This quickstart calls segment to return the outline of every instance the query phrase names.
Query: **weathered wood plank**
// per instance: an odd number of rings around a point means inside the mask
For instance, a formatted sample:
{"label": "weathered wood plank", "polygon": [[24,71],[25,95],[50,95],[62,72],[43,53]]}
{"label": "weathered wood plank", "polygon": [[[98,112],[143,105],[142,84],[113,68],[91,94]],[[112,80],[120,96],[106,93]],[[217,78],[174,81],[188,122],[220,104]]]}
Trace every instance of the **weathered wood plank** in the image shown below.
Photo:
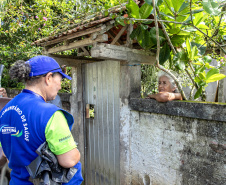
{"label": "weathered wood plank", "polygon": [[91,63],[100,61],[102,60],[90,58],[80,57],[67,56],[61,55],[48,54],[48,56],[53,58],[58,62],[60,66],[63,65],[69,66],[72,67],[76,67],[81,64],[86,63]]}
{"label": "weathered wood plank", "polygon": [[123,61],[134,62],[144,64],[148,64],[153,65],[155,62],[155,54],[141,50],[131,49],[126,47],[113,45],[107,44],[97,44],[96,46],[91,49],[91,56],[96,58],[105,59],[110,59]]}
{"label": "weathered wood plank", "polygon": [[[113,39],[117,36],[112,32],[114,31],[109,30],[108,33],[109,36]],[[116,43],[116,44],[121,45],[123,45],[123,42],[120,40],[119,39]]]}
{"label": "weathered wood plank", "polygon": [[73,34],[71,34],[64,36],[60,37],[56,39],[41,43],[40,45],[42,46],[46,46],[62,42],[63,41],[72,39],[78,37],[83,36],[85,35],[94,33],[102,30],[102,27],[97,27],[99,28],[91,28],[84,31],[77,32]]}
{"label": "weathered wood plank", "polygon": [[73,49],[86,46],[91,45],[92,45],[97,42],[103,42],[108,41],[108,35],[106,34],[101,34],[103,35],[98,35],[96,39],[94,39],[93,41],[92,36],[88,38],[81,40],[80,40],[76,42],[70,43],[68,45],[58,46],[60,47],[51,48],[44,52],[46,53],[43,54],[48,54],[55,53],[59,52]]}
{"label": "weathered wood plank", "polygon": [[84,52],[80,52],[76,55],[81,56],[90,56],[90,54],[88,50],[84,47],[81,47],[81,50]]}
{"label": "weathered wood plank", "polygon": [[127,25],[125,26],[124,26],[116,36],[111,43],[113,45],[117,42],[122,35],[128,27],[128,25]]}
{"label": "weathered wood plank", "polygon": [[127,29],[127,36],[126,47],[132,48],[133,41],[130,37],[130,36],[133,31],[133,24],[130,24]]}

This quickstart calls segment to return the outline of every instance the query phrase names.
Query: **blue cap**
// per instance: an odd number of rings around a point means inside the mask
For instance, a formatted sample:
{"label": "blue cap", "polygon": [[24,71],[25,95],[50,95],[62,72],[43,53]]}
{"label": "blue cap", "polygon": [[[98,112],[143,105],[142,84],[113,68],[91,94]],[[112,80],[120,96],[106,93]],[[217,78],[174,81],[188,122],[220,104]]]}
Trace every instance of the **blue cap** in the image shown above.
{"label": "blue cap", "polygon": [[49,73],[50,72],[57,72],[61,74],[63,78],[66,78],[70,80],[72,79],[71,77],[62,72],[62,70],[58,63],[52,58],[47,56],[37,56],[32,58],[25,62],[29,64],[31,68],[31,72],[29,74],[30,77],[35,76],[37,76]]}

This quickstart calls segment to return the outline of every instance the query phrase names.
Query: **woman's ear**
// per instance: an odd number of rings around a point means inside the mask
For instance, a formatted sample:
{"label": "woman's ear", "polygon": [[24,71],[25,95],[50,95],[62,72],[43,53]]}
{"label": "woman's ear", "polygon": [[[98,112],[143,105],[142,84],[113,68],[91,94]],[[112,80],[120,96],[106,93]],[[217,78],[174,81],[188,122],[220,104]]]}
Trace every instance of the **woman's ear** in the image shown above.
{"label": "woman's ear", "polygon": [[45,77],[45,82],[48,86],[51,82],[52,80],[53,75],[52,77],[53,73],[51,72],[47,73],[47,75]]}

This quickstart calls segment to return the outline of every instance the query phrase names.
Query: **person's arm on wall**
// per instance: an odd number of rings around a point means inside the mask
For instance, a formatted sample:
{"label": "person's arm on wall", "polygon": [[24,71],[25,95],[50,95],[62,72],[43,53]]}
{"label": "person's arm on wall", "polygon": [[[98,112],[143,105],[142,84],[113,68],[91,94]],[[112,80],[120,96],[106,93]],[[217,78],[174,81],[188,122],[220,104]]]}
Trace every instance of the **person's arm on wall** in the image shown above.
{"label": "person's arm on wall", "polygon": [[175,100],[182,100],[182,97],[180,93],[176,93],[164,92],[160,92],[160,93],[148,95],[147,98],[151,98],[155,99],[159,102],[165,102]]}

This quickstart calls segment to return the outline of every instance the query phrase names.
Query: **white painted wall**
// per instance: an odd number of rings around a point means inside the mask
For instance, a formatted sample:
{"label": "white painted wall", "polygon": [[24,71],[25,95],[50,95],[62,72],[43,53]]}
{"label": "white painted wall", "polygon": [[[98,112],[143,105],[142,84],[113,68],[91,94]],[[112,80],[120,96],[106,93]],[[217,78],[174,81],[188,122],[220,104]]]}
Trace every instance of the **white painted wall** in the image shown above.
{"label": "white painted wall", "polygon": [[[208,182],[208,178],[221,182],[226,172],[226,165],[222,163],[223,159],[221,154],[217,153],[211,149],[209,145],[212,143],[225,143],[225,139],[222,140],[222,136],[217,135],[218,123],[214,122],[210,124],[208,121],[160,114],[132,111],[128,112],[128,108],[124,103],[121,107],[121,130],[120,137],[122,141],[122,144],[126,146],[125,151],[121,151],[125,157],[121,161],[121,169],[126,172],[123,185],[130,184],[159,185],[176,185],[197,184],[202,185],[202,181]],[[203,174],[199,177],[199,168]],[[211,162],[211,157],[214,162]],[[219,160],[217,162],[213,160]]]}

